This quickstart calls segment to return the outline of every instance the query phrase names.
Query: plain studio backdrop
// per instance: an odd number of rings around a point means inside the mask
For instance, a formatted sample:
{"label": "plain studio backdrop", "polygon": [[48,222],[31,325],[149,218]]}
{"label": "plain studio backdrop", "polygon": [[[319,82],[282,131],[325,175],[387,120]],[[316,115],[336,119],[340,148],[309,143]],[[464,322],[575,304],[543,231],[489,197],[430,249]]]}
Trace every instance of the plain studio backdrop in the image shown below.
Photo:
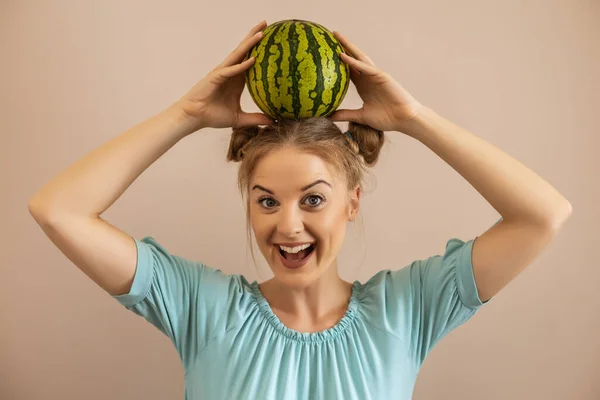
{"label": "plain studio backdrop", "polygon": [[[0,3],[0,191],[0,398],[4,400],[77,399],[183,399],[183,368],[169,339],[140,317],[125,309],[84,275],[49,240],[28,213],[27,200],[50,179],[91,150],[170,105],[228,55],[259,20],[307,19],[343,33],[425,105],[511,154],[555,186],[572,202],[575,212],[557,238],[533,264],[466,323],[441,341],[427,357],[416,384],[414,399],[592,400],[600,398],[600,267],[598,263],[599,143],[600,2],[590,0],[418,1],[353,2],[347,1],[258,2],[188,1],[45,1],[5,0]],[[144,173],[102,217],[134,237],[153,236],[173,253],[198,260],[229,273],[244,273],[249,280],[263,280],[273,276],[261,255],[255,268],[246,246],[244,210],[235,182],[237,165],[224,162],[231,130],[206,129],[181,141]],[[363,226],[350,227],[339,261],[342,278],[364,281],[383,268],[399,269],[415,259],[441,253],[450,237],[470,240],[496,222],[500,215],[457,173],[423,145],[397,132],[391,132],[362,203]],[[354,108],[361,104],[353,86],[341,107]],[[245,90],[241,103],[247,111],[259,111]]]}

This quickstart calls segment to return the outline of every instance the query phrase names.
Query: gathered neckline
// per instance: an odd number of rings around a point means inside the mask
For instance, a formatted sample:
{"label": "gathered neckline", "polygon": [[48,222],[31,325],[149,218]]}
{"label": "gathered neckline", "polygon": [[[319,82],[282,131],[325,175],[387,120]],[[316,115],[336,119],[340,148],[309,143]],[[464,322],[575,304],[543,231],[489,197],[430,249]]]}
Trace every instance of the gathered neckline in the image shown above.
{"label": "gathered neckline", "polygon": [[352,283],[351,295],[348,303],[348,307],[343,317],[332,327],[321,331],[313,332],[300,332],[285,326],[273,311],[270,305],[264,296],[257,281],[252,282],[250,286],[257,303],[259,310],[270,325],[274,327],[276,331],[289,338],[295,341],[304,342],[321,342],[333,339],[349,328],[351,324],[355,319],[357,314],[359,303],[359,297],[362,287],[361,283],[357,280]]}

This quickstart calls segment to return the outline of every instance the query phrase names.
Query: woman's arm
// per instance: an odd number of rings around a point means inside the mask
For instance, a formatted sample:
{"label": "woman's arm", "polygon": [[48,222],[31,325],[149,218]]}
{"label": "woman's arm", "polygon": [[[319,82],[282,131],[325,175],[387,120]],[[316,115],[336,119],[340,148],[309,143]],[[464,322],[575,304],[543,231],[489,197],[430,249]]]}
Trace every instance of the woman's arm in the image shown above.
{"label": "woman's arm", "polygon": [[128,293],[132,285],[137,263],[137,249],[134,241],[129,235],[102,219],[100,215],[114,203],[142,172],[184,136],[185,124],[176,108],[170,108],[119,135],[87,154],[56,176],[29,200],[30,213],[52,243],[87,276],[111,295]]}
{"label": "woman's arm", "polygon": [[572,207],[569,201],[546,181],[520,162],[493,145],[442,117],[427,107],[422,107],[415,117],[402,124],[402,132],[420,141],[446,162],[471,184],[502,216],[502,221],[494,226],[477,238],[473,248],[473,268],[480,297],[484,302],[497,293],[519,274],[538,256],[560,229],[572,212]]}
{"label": "woman's arm", "polygon": [[472,262],[480,299],[486,302],[513,279],[540,254],[571,214],[572,210],[571,204],[547,182],[516,160],[489,143],[452,123],[421,104],[401,85],[387,73],[379,69],[367,55],[337,31],[337,36],[348,52],[339,55],[351,68],[351,78],[364,104],[359,110],[337,110],[331,117],[334,121],[349,121],[369,126],[382,131],[399,131],[419,140],[438,155],[459,173],[502,215],[503,219],[476,239],[473,247]]}
{"label": "woman's arm", "polygon": [[490,143],[460,127],[426,107],[422,107],[417,116],[401,126],[402,132],[420,141],[447,163],[471,184],[499,213],[505,222],[520,222],[539,226],[544,229],[557,230],[571,213],[571,204],[555,188],[520,162]]}
{"label": "woman's arm", "polygon": [[218,128],[245,125],[266,124],[270,122],[269,118],[259,113],[245,113],[240,106],[240,97],[244,88],[243,72],[253,64],[254,59],[243,60],[252,46],[259,41],[266,22],[263,21],[252,29],[241,43],[222,63],[209,73],[178,101],[164,111],[135,126],[104,144],[83,157],[54,178],[29,200],[30,213],[46,234],[63,254],[96,283],[112,295],[129,293],[136,271],[137,251],[134,239],[100,217],[146,169],[185,136],[205,127]]}
{"label": "woman's arm", "polygon": [[183,112],[178,108],[173,106],[119,135],[87,154],[51,180],[30,199],[29,206],[32,214],[52,221],[72,217],[98,217],[114,203],[135,180],[153,163],[188,133]]}

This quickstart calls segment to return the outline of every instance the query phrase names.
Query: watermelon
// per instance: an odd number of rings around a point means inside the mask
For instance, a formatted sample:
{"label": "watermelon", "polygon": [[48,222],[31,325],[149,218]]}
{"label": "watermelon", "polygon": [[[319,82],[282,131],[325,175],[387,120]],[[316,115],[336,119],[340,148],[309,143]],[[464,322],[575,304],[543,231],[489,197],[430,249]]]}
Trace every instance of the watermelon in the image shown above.
{"label": "watermelon", "polygon": [[255,61],[245,74],[247,88],[253,100],[261,111],[275,121],[283,118],[296,119],[330,115],[339,107],[348,90],[349,82],[349,66],[340,59],[339,53],[344,51],[343,46],[331,32],[317,23],[293,19],[276,22],[263,29],[263,37],[249,52],[246,58],[255,57]]}

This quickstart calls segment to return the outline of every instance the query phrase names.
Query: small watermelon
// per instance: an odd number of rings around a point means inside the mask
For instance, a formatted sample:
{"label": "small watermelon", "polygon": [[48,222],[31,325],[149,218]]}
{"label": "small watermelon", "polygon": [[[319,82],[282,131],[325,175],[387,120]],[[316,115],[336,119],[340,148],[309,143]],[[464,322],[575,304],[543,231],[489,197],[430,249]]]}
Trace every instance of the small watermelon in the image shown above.
{"label": "small watermelon", "polygon": [[340,58],[339,53],[344,51],[343,46],[331,32],[319,24],[307,21],[293,19],[276,22],[263,29],[263,37],[249,52],[247,57],[256,57],[255,63],[246,71],[246,84],[252,98],[262,112],[276,121],[283,118],[298,119],[319,116],[329,116],[339,107],[347,92],[350,78],[348,65]]}

